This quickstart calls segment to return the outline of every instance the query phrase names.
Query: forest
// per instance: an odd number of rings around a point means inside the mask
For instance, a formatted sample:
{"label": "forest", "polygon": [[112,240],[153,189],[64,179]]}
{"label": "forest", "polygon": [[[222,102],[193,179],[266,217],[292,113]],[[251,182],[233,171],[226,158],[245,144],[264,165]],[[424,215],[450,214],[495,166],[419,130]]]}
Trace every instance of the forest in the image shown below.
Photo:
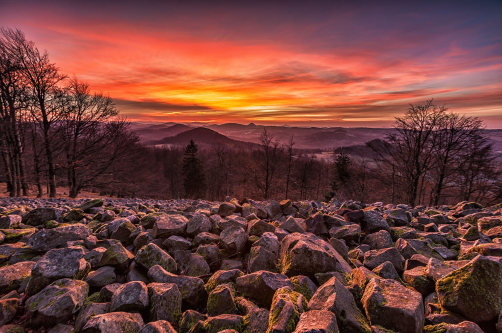
{"label": "forest", "polygon": [[411,105],[395,121],[394,130],[381,139],[373,140],[363,145],[335,148],[331,160],[318,158],[313,150],[295,148],[295,136],[282,143],[264,128],[258,145],[252,149],[239,149],[220,144],[198,148],[196,139],[181,145],[142,145],[127,119],[121,116],[111,97],[102,92],[93,92],[87,83],[62,73],[46,52],[41,52],[20,30],[1,28],[0,36],[0,183],[5,183],[8,196],[67,197],[76,198],[83,190],[113,197],[133,197],[167,199],[180,198],[223,200],[227,197],[282,200],[282,199],[327,201],[332,199],[371,202],[377,201],[437,206],[466,200],[490,204],[502,199],[502,172],[500,159],[484,132],[485,125],[480,119],[456,114],[430,100],[421,105]]}

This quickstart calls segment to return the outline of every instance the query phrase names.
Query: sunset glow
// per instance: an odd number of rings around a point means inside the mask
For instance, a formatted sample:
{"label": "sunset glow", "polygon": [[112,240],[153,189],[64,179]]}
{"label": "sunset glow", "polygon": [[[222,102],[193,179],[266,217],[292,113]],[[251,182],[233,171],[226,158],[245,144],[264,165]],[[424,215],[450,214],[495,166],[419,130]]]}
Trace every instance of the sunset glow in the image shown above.
{"label": "sunset glow", "polygon": [[28,1],[0,1],[0,26],[20,29],[41,49],[45,49],[63,72],[88,82],[92,89],[109,94],[129,120],[222,123],[228,122],[310,126],[389,126],[395,117],[403,114],[409,103],[419,104],[433,97],[437,104],[445,104],[452,111],[481,117],[490,128],[502,128],[502,3],[498,1],[463,2],[420,2],[404,5],[405,2],[360,2],[348,5],[330,1],[306,2],[279,1],[246,3],[235,2],[118,2]]}

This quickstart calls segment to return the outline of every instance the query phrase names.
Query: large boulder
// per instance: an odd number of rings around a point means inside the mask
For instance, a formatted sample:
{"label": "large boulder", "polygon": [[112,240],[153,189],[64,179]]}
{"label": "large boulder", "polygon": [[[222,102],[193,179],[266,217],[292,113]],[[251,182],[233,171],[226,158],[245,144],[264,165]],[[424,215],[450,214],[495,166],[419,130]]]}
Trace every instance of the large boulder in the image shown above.
{"label": "large boulder", "polygon": [[49,251],[33,266],[30,280],[26,289],[26,293],[31,296],[39,292],[52,282],[64,278],[81,279],[85,277],[91,268],[89,263],[83,258],[84,254],[84,250],[79,247],[67,247],[69,248],[56,249]]}
{"label": "large boulder", "polygon": [[170,283],[151,283],[147,285],[150,304],[150,321],[165,320],[175,324],[177,323],[181,316],[182,302],[182,296],[176,284]]}
{"label": "large boulder", "polygon": [[30,277],[33,266],[37,263],[28,261],[26,262],[22,262],[0,268],[0,294],[7,293],[11,291],[19,288],[26,278]]}
{"label": "large boulder", "polygon": [[233,286],[227,284],[223,284],[218,286],[209,293],[207,305],[207,311],[209,316],[217,316],[223,314],[238,314],[238,310],[235,304],[233,293],[234,294]]}
{"label": "large boulder", "polygon": [[353,333],[362,332],[370,333],[371,329],[364,316],[358,308],[353,296],[335,276],[322,285],[316,292],[308,304],[309,310],[315,310],[330,311],[336,315],[338,326],[341,332]]}
{"label": "large boulder", "polygon": [[466,318],[475,322],[489,321],[495,319],[502,312],[502,265],[483,256],[478,256],[466,265],[454,271],[437,281],[436,286],[439,301],[442,307],[448,310],[456,312],[462,315]]}
{"label": "large boulder", "polygon": [[117,311],[141,311],[147,308],[149,304],[148,291],[145,283],[140,281],[132,281],[134,282],[129,282],[122,285],[115,291],[112,297],[110,309],[112,312]]}
{"label": "large boulder", "polygon": [[31,319],[30,324],[35,327],[46,326],[53,326],[71,319],[75,313],[80,310],[89,291],[89,286],[83,281],[79,281],[68,279],[61,279],[54,282],[35,295],[29,298],[26,303],[26,307],[30,313]]}
{"label": "large boulder", "polygon": [[320,310],[311,310],[301,314],[300,319],[298,323],[294,332],[295,333],[339,333],[336,316],[332,312]]}
{"label": "large boulder", "polygon": [[0,328],[9,322],[15,317],[19,307],[19,299],[15,298],[9,298],[5,299],[1,298],[0,301]]}
{"label": "large boulder", "polygon": [[389,226],[386,220],[380,212],[373,210],[364,211],[364,217],[361,223],[362,230],[366,232],[366,234],[370,234],[381,230],[385,230],[389,232],[391,231]]}
{"label": "large boulder", "polygon": [[110,307],[110,303],[90,303],[82,308],[79,312],[77,317],[75,321],[75,331],[79,333],[86,324],[88,320],[97,315],[108,313]]}
{"label": "large boulder", "polygon": [[379,325],[389,330],[405,333],[421,333],[423,328],[424,314],[424,306],[421,294],[405,287],[396,280],[372,278],[367,286],[361,301],[365,310],[367,318],[370,320],[371,325]]}
{"label": "large boulder", "polygon": [[402,272],[404,269],[405,260],[398,250],[393,247],[379,250],[373,250],[369,251],[364,254],[364,266],[369,269],[373,269],[384,263],[388,261],[392,263],[398,272]]}
{"label": "large boulder", "polygon": [[99,267],[104,266],[112,266],[116,268],[120,271],[125,272],[129,266],[130,262],[134,259],[134,255],[124,247],[120,242],[109,247],[103,254],[97,266]]}
{"label": "large boulder", "polygon": [[266,333],[292,333],[300,319],[300,315],[307,310],[307,303],[303,296],[299,293],[294,291],[289,287],[284,287],[277,290],[274,295],[269,316],[269,327]]}
{"label": "large boulder", "polygon": [[37,226],[42,225],[47,222],[51,220],[57,220],[59,213],[55,208],[37,208],[25,214],[22,218],[22,223],[28,225],[33,226]]}
{"label": "large boulder", "polygon": [[28,243],[34,251],[48,251],[55,248],[66,246],[69,241],[85,240],[89,236],[91,235],[91,230],[82,224],[74,224],[72,225],[59,227],[51,229],[46,229],[38,231],[30,237]]}
{"label": "large boulder", "polygon": [[208,232],[212,229],[212,225],[208,217],[204,215],[200,214],[196,214],[188,221],[187,226],[186,232],[189,237],[194,237],[200,233],[204,232]]}
{"label": "large boulder", "polygon": [[156,265],[159,265],[163,268],[169,272],[176,272],[177,268],[177,265],[175,261],[169,254],[153,243],[144,246],[138,251],[134,260],[143,267],[147,270]]}
{"label": "large boulder", "polygon": [[139,313],[113,312],[112,313],[100,314],[93,317],[88,321],[80,333],[134,333],[139,332],[144,325],[144,321]]}
{"label": "large boulder", "polygon": [[178,236],[183,236],[186,230],[188,222],[187,218],[181,215],[160,215],[154,223],[153,227],[152,234],[154,238],[166,238],[173,235]]}
{"label": "large boulder", "polygon": [[110,266],[103,266],[96,270],[89,273],[85,280],[91,287],[103,287],[111,283],[115,283],[117,276],[115,272],[115,268]]}
{"label": "large boulder", "polygon": [[254,272],[262,270],[271,271],[273,272],[277,270],[277,255],[260,246],[256,246],[251,248],[249,259],[249,268],[251,272]]}
{"label": "large boulder", "polygon": [[236,287],[238,292],[245,297],[256,300],[261,307],[268,308],[270,307],[275,292],[280,288],[287,287],[294,288],[293,284],[285,275],[264,271],[259,271],[254,273],[242,276],[236,279]]}

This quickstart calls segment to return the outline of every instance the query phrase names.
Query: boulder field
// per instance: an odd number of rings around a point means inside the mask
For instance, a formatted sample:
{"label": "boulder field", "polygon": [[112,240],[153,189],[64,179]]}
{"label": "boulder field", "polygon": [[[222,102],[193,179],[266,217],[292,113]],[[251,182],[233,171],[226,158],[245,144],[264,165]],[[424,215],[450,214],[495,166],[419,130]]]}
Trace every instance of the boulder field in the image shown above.
{"label": "boulder field", "polygon": [[87,200],[3,198],[0,202],[0,333],[29,332],[68,333],[72,332],[95,333],[167,332],[172,333],[349,333],[392,332],[417,333],[502,332],[502,205],[485,207],[473,202],[462,202],[452,206],[429,207],[357,202],[273,201],[227,198],[224,203],[199,200],[100,199]]}

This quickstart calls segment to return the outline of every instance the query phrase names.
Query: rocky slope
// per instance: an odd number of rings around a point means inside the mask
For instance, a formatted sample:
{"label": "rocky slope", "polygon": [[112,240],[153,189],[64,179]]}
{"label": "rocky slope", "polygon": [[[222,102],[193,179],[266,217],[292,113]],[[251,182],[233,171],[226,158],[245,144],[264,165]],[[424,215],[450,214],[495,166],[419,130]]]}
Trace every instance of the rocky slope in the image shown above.
{"label": "rocky slope", "polygon": [[97,199],[88,201],[19,199],[0,199],[0,332],[189,332],[193,333],[234,332],[261,333],[304,332],[502,332],[502,206],[483,207],[476,203],[463,202],[451,207],[432,208],[350,202],[264,202],[230,199],[225,203],[187,200],[170,201]]}

